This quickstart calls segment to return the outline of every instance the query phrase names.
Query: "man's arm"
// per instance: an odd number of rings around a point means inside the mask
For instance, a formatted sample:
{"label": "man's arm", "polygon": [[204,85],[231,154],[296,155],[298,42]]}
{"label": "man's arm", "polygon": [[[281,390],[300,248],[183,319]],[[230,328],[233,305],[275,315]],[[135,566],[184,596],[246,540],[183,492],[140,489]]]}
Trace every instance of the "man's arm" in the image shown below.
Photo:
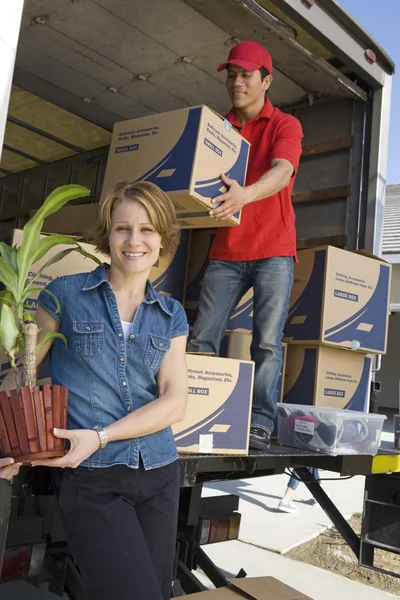
{"label": "man's arm", "polygon": [[227,219],[236,213],[247,204],[272,196],[288,186],[294,173],[294,168],[292,164],[289,160],[281,158],[276,158],[271,160],[271,167],[266,173],[262,175],[258,181],[251,185],[243,187],[234,180],[230,179],[223,175],[221,177],[224,183],[230,188],[228,192],[217,197],[216,201],[224,203],[217,208],[210,211],[210,216],[218,220]]}

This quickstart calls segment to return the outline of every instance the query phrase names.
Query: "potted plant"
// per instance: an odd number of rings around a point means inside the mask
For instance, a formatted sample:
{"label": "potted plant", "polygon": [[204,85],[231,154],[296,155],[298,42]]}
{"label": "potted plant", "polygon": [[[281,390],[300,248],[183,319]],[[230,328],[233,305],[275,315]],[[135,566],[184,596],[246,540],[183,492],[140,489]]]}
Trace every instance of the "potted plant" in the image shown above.
{"label": "potted plant", "polygon": [[[11,456],[19,462],[26,462],[36,458],[49,458],[65,455],[65,441],[54,437],[52,433],[53,427],[65,428],[67,407],[68,391],[65,387],[54,385],[37,386],[36,375],[36,356],[41,346],[53,338],[61,338],[66,344],[68,340],[60,333],[48,333],[39,345],[37,341],[38,328],[34,317],[25,307],[25,303],[31,294],[42,290],[37,285],[37,280],[46,268],[62,259],[71,252],[75,251],[102,264],[96,257],[87,253],[74,238],[66,235],[41,236],[44,219],[57,211],[70,201],[90,194],[90,190],[79,185],[72,184],[59,187],[50,194],[40,208],[23,228],[23,239],[20,245],[12,247],[0,241],[0,281],[5,287],[0,293],[0,348],[6,355],[15,374],[16,388],[8,392],[0,391],[0,453],[4,456]],[[71,245],[50,258],[36,273],[30,280],[28,276],[35,264],[44,258],[52,248],[61,245]]]}

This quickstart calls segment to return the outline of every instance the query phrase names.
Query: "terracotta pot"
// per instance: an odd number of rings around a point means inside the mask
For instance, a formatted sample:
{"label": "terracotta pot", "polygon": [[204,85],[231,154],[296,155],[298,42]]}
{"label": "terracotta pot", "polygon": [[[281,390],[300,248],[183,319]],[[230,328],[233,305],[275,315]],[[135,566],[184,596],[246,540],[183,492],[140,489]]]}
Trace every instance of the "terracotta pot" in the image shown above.
{"label": "terracotta pot", "polygon": [[28,386],[22,387],[20,395],[16,389],[0,392],[0,451],[3,457],[12,456],[17,462],[29,462],[34,459],[60,457],[65,455],[65,440],[54,437],[52,431],[53,427],[64,429],[66,428],[68,389],[63,386],[46,384],[40,387],[35,385],[32,393]]}

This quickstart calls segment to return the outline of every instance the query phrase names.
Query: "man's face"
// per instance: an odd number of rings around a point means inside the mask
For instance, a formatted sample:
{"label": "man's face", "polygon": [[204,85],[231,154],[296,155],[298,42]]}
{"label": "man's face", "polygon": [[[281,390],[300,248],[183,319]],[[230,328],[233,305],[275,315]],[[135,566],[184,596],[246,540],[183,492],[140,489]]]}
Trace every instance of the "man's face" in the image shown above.
{"label": "man's face", "polygon": [[247,71],[237,65],[229,64],[227,68],[227,75],[226,86],[234,108],[244,109],[249,107],[264,100],[265,94],[272,82],[272,78],[271,74],[262,80],[260,70],[251,71]]}

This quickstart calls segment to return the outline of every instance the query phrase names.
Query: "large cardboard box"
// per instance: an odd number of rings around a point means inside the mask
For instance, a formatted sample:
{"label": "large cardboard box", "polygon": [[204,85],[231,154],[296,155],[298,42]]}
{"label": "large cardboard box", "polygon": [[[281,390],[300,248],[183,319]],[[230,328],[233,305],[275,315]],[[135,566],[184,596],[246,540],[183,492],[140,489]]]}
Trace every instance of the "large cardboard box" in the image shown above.
{"label": "large cardboard box", "polygon": [[372,358],[362,354],[332,347],[289,345],[287,349],[286,369],[284,379],[284,392],[283,401],[292,404],[312,405],[368,412],[369,405]]}
{"label": "large cardboard box", "polygon": [[193,600],[239,600],[246,598],[249,600],[313,600],[309,597],[291,587],[272,577],[259,577],[257,578],[250,578],[234,579],[228,587],[222,587],[193,594],[192,596]]}
{"label": "large cardboard box", "polygon": [[207,214],[214,205],[213,199],[227,190],[220,177],[222,172],[244,186],[250,145],[228,122],[206,106],[198,106],[116,123],[114,126],[101,197],[101,202],[113,186],[122,180],[135,181],[147,180],[152,182],[168,193],[174,203],[182,228],[200,228],[238,225],[240,221],[240,212],[225,221],[215,221]]}
{"label": "large cardboard box", "polygon": [[299,263],[295,265],[293,285],[288,319],[284,331],[284,340],[289,343],[319,343],[357,350],[369,353],[385,353],[386,349],[389,308],[391,266],[378,258],[364,253],[350,252],[337,248],[328,246],[299,252]]}
{"label": "large cardboard box", "polygon": [[[188,268],[187,285],[185,297],[185,307],[188,318],[189,324],[193,325],[196,319],[201,287],[208,261],[208,255],[217,230],[200,230],[192,232]],[[245,333],[249,333],[252,331],[253,311],[253,290],[251,289],[243,296],[233,311],[228,323],[227,330]]]}
{"label": "large cardboard box", "polygon": [[[89,203],[91,204],[69,205],[65,206],[55,213],[46,218],[43,225],[42,231],[47,234],[54,233],[67,234],[88,241],[91,239],[91,231],[96,224],[99,216],[99,203]],[[31,211],[30,216],[32,216],[37,211]]]}
{"label": "large cardboard box", "polygon": [[173,430],[178,449],[181,453],[194,453],[246,455],[248,451],[254,372],[254,362],[236,360],[211,356],[188,354],[187,359],[189,382],[189,399],[185,419],[174,425]]}
{"label": "large cardboard box", "polygon": [[[161,258],[151,271],[150,278],[153,285],[158,292],[174,298],[183,303],[185,294],[188,254],[191,231],[182,231],[181,240],[177,250],[174,256]],[[47,233],[60,233],[85,238],[88,224],[85,218],[93,215],[92,210],[88,211],[88,207],[94,207],[98,212],[98,205],[77,205],[63,209],[45,221],[43,230]],[[96,263],[85,259],[77,253],[73,253],[61,262],[50,267],[50,274],[53,278],[61,274],[63,275],[92,270],[96,267]],[[16,230],[13,240],[13,245],[22,241],[22,230]],[[87,244],[81,244],[88,252],[95,254],[93,245]],[[63,246],[55,249],[43,263],[65,246]],[[108,264],[110,259],[106,255],[102,255],[101,259]],[[63,272],[66,267],[67,271]]]}

